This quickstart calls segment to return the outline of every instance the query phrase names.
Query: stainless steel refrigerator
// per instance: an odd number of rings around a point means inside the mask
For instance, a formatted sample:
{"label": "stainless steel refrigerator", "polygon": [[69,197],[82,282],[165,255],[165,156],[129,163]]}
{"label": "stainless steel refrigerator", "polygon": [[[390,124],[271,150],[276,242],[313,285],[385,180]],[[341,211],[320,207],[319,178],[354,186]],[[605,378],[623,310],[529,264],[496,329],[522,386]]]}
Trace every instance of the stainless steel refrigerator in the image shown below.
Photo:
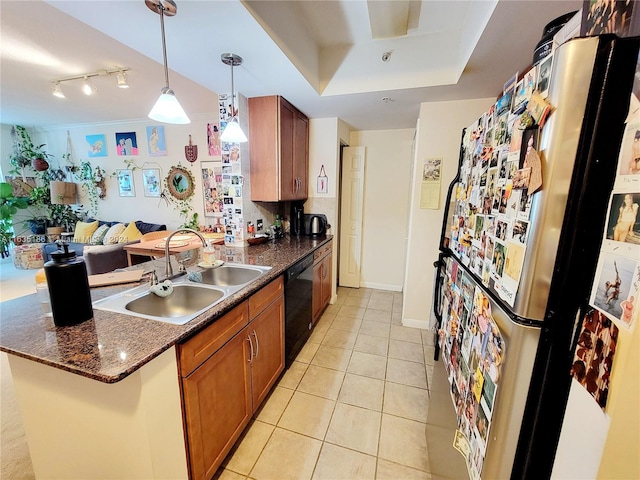
{"label": "stainless steel refrigerator", "polygon": [[[638,61],[639,39],[607,36],[574,39],[557,48],[548,64],[538,65],[537,87],[544,88],[552,108],[542,127],[527,125],[516,101],[502,96],[483,116],[463,131],[458,174],[450,185],[442,229],[433,307],[437,321],[435,363],[426,431],[431,471],[434,478],[550,478],[570,385],[570,373],[576,330],[588,301],[618,159],[618,154],[633,93]],[[543,184],[534,192],[531,188],[540,176]],[[517,83],[515,97],[524,84]],[[539,159],[529,154],[532,147]]]}

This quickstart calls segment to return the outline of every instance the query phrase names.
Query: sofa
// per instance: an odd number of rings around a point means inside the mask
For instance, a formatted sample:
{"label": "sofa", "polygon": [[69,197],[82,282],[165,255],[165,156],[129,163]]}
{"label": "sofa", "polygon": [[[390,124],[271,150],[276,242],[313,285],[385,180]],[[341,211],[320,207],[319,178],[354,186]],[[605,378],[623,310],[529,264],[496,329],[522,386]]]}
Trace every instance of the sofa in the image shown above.
{"label": "sofa", "polygon": [[[89,275],[111,272],[116,269],[128,267],[127,255],[124,246],[139,242],[139,236],[147,233],[166,230],[166,225],[135,221],[133,226],[128,223],[115,221],[109,222],[90,218],[76,225],[76,235],[73,241],[67,242],[70,251],[75,251],[77,256],[83,257]],[[44,261],[52,260],[51,253],[59,249],[58,243],[47,243],[42,246]],[[119,231],[117,239],[114,235],[109,238],[104,234],[102,239],[96,237],[102,231],[111,232],[113,227],[119,224],[124,225],[125,230]],[[137,232],[132,240],[120,235],[132,230]],[[92,233],[78,237],[78,232],[83,231],[89,226]],[[94,222],[98,225],[93,229]]]}

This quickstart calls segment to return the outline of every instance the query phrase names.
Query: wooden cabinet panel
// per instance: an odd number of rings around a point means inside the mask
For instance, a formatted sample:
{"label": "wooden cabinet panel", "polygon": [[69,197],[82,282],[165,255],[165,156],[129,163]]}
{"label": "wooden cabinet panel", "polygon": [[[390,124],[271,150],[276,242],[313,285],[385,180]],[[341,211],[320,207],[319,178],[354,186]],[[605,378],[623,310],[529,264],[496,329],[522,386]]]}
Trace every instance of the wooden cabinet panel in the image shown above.
{"label": "wooden cabinet panel", "polygon": [[255,412],[266,397],[284,368],[284,278],[280,276],[254,294],[246,301],[239,305],[178,347],[178,355],[182,380],[183,406],[189,459],[190,477],[194,479],[207,479],[211,478]]}
{"label": "wooden cabinet panel", "polygon": [[254,356],[251,362],[253,409],[255,412],[269,392],[284,368],[284,297],[281,295],[249,324],[249,334],[253,341]]}
{"label": "wooden cabinet panel", "polygon": [[322,263],[321,261],[314,265],[313,270],[313,279],[312,286],[313,284],[312,303],[312,320],[314,324],[318,318],[319,318],[322,312],[323,307],[321,299],[322,297]]}
{"label": "wooden cabinet panel", "polygon": [[280,104],[280,183],[279,200],[283,201],[295,199],[295,176],[296,172],[295,163],[296,158],[294,144],[294,120],[295,114],[294,107],[282,98]]}
{"label": "wooden cabinet panel", "polygon": [[249,313],[248,302],[244,302],[217,320],[202,331],[179,346],[178,351],[181,376],[186,376],[201,364],[217,350],[249,323]]}
{"label": "wooden cabinet panel", "polygon": [[256,201],[276,201],[305,200],[308,194],[308,118],[282,97],[275,96],[249,98],[250,162],[251,176],[254,180],[251,186],[251,200]]}
{"label": "wooden cabinet panel", "polygon": [[331,252],[326,256],[325,256],[322,262],[322,294],[321,301],[323,310],[329,304],[331,299],[332,291],[332,257]]}
{"label": "wooden cabinet panel", "polygon": [[294,127],[293,131],[294,145],[293,171],[294,185],[294,199],[306,199],[308,195],[308,178],[309,174],[308,145],[308,119],[301,112],[297,111],[294,117]]}
{"label": "wooden cabinet panel", "polygon": [[313,283],[312,308],[312,318],[314,323],[318,320],[331,299],[332,287],[332,247],[330,242],[314,252]]}
{"label": "wooden cabinet panel", "polygon": [[252,412],[252,401],[251,397],[248,328],[245,328],[192,373],[182,381],[186,433],[189,452],[191,479],[211,479],[221,463],[251,418]]}
{"label": "wooden cabinet panel", "polygon": [[254,294],[249,300],[249,318],[253,319],[278,297],[284,295],[284,285],[282,275]]}

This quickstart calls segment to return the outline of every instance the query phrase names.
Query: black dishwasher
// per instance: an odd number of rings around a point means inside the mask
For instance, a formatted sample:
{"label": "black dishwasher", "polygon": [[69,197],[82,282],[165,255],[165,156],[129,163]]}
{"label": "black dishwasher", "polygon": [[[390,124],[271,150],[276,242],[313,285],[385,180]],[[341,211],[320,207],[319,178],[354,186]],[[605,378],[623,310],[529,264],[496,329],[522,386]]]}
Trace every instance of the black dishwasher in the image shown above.
{"label": "black dishwasher", "polygon": [[291,364],[309,337],[312,329],[313,262],[313,254],[309,254],[287,270],[285,277],[285,359],[287,368]]}

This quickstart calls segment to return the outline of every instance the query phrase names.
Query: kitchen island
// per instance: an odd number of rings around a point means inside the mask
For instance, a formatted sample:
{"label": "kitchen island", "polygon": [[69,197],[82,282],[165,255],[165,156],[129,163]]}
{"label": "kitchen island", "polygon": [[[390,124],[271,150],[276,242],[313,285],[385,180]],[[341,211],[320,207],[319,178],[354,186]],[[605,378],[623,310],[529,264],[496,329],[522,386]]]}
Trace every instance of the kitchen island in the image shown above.
{"label": "kitchen island", "polygon": [[[7,352],[36,476],[40,478],[189,478],[189,447],[186,434],[183,395],[177,353],[181,345],[235,311],[281,277],[287,268],[311,252],[330,242],[332,237],[309,238],[279,239],[262,245],[243,248],[217,246],[217,258],[233,262],[272,267],[269,271],[186,324],[177,325],[94,309],[94,319],[72,327],[55,327],[51,318],[43,315],[35,294],[1,303],[2,320],[0,324],[0,350]],[[91,290],[94,301],[132,287],[128,285]],[[165,265],[162,259],[154,262],[154,268]],[[227,412],[213,412],[223,417]]]}

